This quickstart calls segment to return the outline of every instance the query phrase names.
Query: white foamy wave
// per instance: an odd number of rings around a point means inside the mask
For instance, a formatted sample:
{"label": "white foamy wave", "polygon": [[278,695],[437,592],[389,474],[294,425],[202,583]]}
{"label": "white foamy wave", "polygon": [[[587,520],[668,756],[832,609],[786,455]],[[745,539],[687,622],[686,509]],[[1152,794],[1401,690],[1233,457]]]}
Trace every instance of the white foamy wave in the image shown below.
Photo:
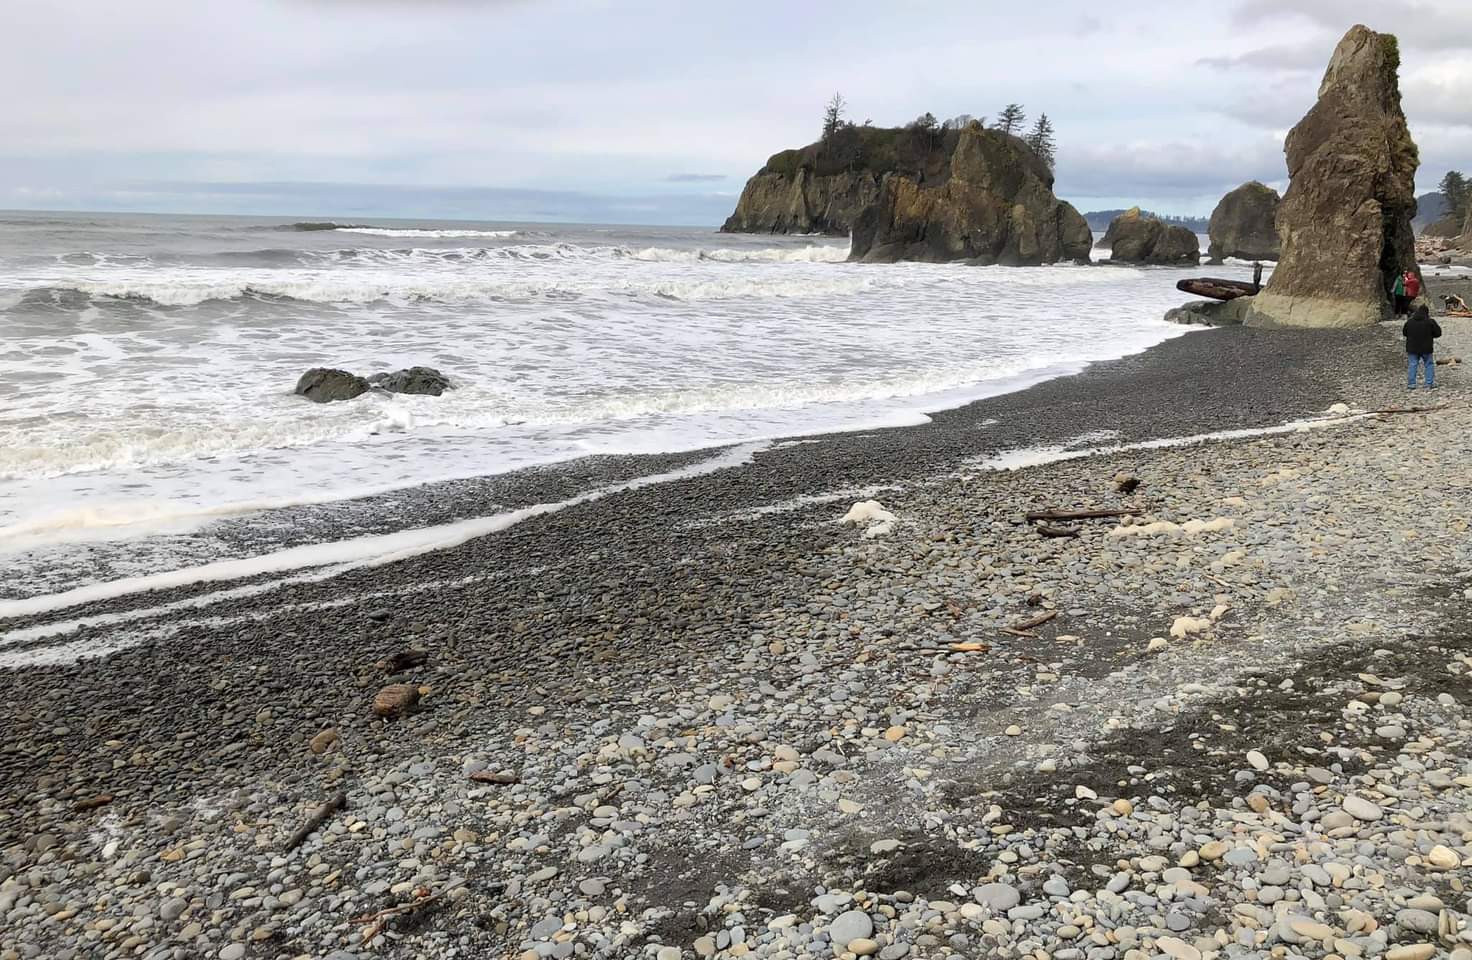
{"label": "white foamy wave", "polygon": [[848,246],[828,245],[816,245],[798,248],[765,248],[749,250],[723,248],[708,250],[683,250],[653,247],[636,250],[616,249],[624,255],[639,260],[653,262],[695,262],[708,261],[732,263],[840,263],[847,260],[850,250]]}
{"label": "white foamy wave", "polygon": [[821,281],[802,279],[719,278],[708,280],[596,278],[570,278],[543,282],[483,280],[463,275],[428,278],[327,276],[258,276],[233,282],[187,277],[166,281],[80,281],[56,285],[53,289],[71,290],[95,297],[145,301],[164,306],[192,306],[211,301],[230,301],[252,296],[282,298],[306,302],[363,304],[384,301],[399,303],[428,302],[455,303],[483,300],[522,301],[587,297],[650,297],[684,301],[720,300],[746,298],[788,298],[851,295],[871,288],[880,278],[878,274],[845,276]]}
{"label": "white foamy wave", "polygon": [[336,227],[333,232],[344,233],[352,233],[391,238],[441,238],[445,239],[468,238],[509,238],[519,235],[517,230],[476,230],[454,229],[379,228],[369,227]]}

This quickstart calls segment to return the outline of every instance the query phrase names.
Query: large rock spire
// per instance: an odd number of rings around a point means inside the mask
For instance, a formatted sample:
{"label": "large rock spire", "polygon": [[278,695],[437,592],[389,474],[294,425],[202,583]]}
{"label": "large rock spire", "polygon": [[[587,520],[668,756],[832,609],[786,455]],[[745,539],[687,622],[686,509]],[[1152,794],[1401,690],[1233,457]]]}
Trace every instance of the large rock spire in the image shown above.
{"label": "large rock spire", "polygon": [[1283,257],[1265,290],[1253,299],[1247,321],[1254,324],[1322,327],[1369,325],[1389,317],[1389,292],[1396,274],[1415,268],[1413,218],[1415,212],[1414,177],[1420,159],[1406,125],[1398,84],[1399,52],[1395,37],[1355,25],[1337,46],[1319,91],[1317,103],[1287,136],[1286,153],[1291,182],[1276,217]]}

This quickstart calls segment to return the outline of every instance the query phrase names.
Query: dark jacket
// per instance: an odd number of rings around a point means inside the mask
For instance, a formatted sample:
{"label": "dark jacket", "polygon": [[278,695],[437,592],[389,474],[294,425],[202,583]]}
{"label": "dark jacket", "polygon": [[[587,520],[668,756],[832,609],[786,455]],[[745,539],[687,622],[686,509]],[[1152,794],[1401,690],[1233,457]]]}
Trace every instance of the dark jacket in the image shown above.
{"label": "dark jacket", "polygon": [[1441,327],[1423,310],[1418,310],[1405,322],[1402,333],[1405,338],[1407,354],[1428,355],[1433,353],[1435,339],[1442,336]]}

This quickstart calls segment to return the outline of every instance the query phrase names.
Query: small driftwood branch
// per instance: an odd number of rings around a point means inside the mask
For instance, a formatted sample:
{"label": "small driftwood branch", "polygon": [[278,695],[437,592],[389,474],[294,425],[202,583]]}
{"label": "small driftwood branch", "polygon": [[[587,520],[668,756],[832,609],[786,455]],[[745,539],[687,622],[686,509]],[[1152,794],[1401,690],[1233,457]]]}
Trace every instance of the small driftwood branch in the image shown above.
{"label": "small driftwood branch", "polygon": [[1444,403],[1438,405],[1426,407],[1390,408],[1369,411],[1368,415],[1374,416],[1383,415],[1412,414],[1419,414],[1439,411],[1447,408],[1451,404]]}
{"label": "small driftwood branch", "polygon": [[91,811],[111,803],[114,798],[109,794],[102,794],[78,802],[73,805],[73,812],[80,813]]}
{"label": "small driftwood branch", "polygon": [[1143,512],[1139,509],[1133,508],[1091,510],[1063,510],[1055,508],[1051,508],[1041,511],[1029,512],[1024,516],[1028,522],[1045,521],[1062,521],[1124,517],[1125,516],[1136,516]]}
{"label": "small driftwood branch", "polygon": [[1040,535],[1046,538],[1078,538],[1081,534],[1081,529],[1076,527],[1059,527],[1040,524],[1035,528]]}
{"label": "small driftwood branch", "polygon": [[288,840],[284,849],[288,852],[294,849],[336,812],[345,808],[347,803],[346,793],[339,792],[334,797],[317,807],[307,819],[292,835]]}
{"label": "small driftwood branch", "polygon": [[1047,623],[1058,616],[1058,612],[1055,610],[1046,612],[1030,619],[1002,628],[1000,632],[1015,636],[1034,639],[1036,635],[1029,632],[1035,628]]}
{"label": "small driftwood branch", "polygon": [[388,921],[397,916],[407,914],[439,901],[443,894],[429,894],[427,889],[422,887],[415,890],[417,899],[373,913],[354,918],[351,922],[355,923],[370,924],[362,933],[361,942],[365,943],[375,938],[387,927]]}

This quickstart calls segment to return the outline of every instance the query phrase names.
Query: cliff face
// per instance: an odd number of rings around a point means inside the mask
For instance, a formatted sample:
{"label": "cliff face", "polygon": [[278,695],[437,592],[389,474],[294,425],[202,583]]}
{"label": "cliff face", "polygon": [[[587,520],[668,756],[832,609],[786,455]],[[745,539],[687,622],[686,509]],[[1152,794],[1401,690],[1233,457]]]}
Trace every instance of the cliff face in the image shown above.
{"label": "cliff face", "polygon": [[1472,208],[1469,209],[1460,242],[1463,249],[1472,253]]}
{"label": "cliff face", "polygon": [[1412,222],[1415,213],[1414,176],[1420,159],[1408,131],[1398,86],[1399,53],[1396,38],[1355,25],[1337,46],[1319,91],[1318,102],[1288,136],[1285,149],[1291,181],[1276,218],[1283,255],[1265,290],[1253,298],[1247,322],[1256,324],[1324,327],[1370,325],[1389,316],[1389,293],[1396,275],[1416,268]]}
{"label": "cliff face", "polygon": [[792,173],[778,172],[765,168],[747,182],[735,211],[721,228],[722,232],[765,233],[816,233],[847,237],[859,212],[874,201],[879,191],[879,178],[871,172],[843,172],[827,175],[818,174],[812,167],[800,167]]}
{"label": "cliff face", "polygon": [[964,260],[981,264],[1034,265],[1068,259],[1087,262],[1093,234],[1080,212],[1052,195],[1053,173],[1020,139],[972,123],[960,131],[947,168],[924,182],[896,171],[883,178],[876,202],[864,210],[854,225],[851,259],[875,262],[910,260],[937,262]]}
{"label": "cliff face", "polygon": [[1209,225],[1209,256],[1214,263],[1229,257],[1250,260],[1277,261],[1282,253],[1276,226],[1276,218],[1281,198],[1276,191],[1257,181],[1250,181],[1226,194],[1214,210]]}

